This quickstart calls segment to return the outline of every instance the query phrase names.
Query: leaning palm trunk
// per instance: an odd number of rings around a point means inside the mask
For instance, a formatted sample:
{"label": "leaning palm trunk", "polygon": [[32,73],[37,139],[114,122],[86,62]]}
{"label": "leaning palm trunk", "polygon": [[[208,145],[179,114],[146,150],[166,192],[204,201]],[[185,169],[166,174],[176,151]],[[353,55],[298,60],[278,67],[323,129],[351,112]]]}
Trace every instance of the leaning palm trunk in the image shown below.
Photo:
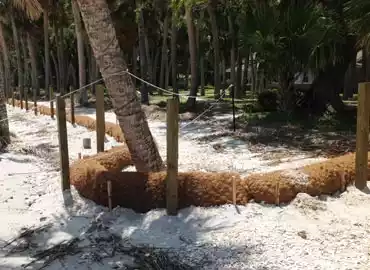
{"label": "leaning palm trunk", "polygon": [[[0,149],[4,147],[10,143],[9,122],[8,124],[7,115],[6,103],[5,94],[5,88],[4,83],[3,74],[0,74]],[[0,59],[0,63],[2,66],[2,59]],[[3,72],[3,69],[1,67],[0,72]]]}
{"label": "leaning palm trunk", "polygon": [[132,160],[137,170],[142,172],[157,171],[163,169],[163,163],[151,133],[144,113],[143,112],[132,81],[129,75],[122,72],[127,70],[127,66],[120,49],[108,6],[106,0],[97,0],[93,1],[87,0],[78,0],[78,2],[87,33],[103,78],[113,101],[113,105],[121,128],[124,133],[126,142],[132,156]]}

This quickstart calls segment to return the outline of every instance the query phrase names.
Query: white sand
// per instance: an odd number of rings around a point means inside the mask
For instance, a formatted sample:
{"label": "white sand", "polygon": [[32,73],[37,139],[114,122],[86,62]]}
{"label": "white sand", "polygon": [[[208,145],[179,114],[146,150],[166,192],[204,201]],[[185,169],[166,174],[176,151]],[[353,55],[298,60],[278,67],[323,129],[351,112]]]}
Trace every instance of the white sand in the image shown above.
{"label": "white sand", "polygon": [[[118,208],[109,214],[106,209],[82,198],[72,189],[73,205],[64,207],[59,174],[56,170],[58,163],[58,143],[55,120],[45,116],[36,117],[29,113],[8,107],[11,131],[17,136],[9,152],[0,155],[0,210],[2,221],[0,228],[0,247],[4,246],[6,242],[18,235],[22,227],[38,226],[51,222],[53,227],[30,238],[32,245],[26,252],[5,256],[11,247],[0,249],[0,269],[20,269],[23,263],[30,261],[30,255],[36,251],[75,237],[81,237],[81,253],[56,260],[45,269],[128,269],[134,259],[117,251],[114,255],[106,255],[114,245],[110,237],[114,235],[119,236],[124,245],[149,245],[155,247],[169,248],[171,255],[191,264],[197,269],[334,269],[370,269],[369,261],[370,196],[351,188],[337,198],[326,197],[316,198],[301,194],[288,206],[280,207],[251,203],[246,206],[239,206],[240,215],[232,205],[210,208],[193,207],[182,210],[177,217],[167,217],[164,210],[154,210],[144,214],[137,214],[130,210]],[[211,145],[197,143],[190,132],[180,138],[180,170],[199,169],[210,171],[236,170],[246,175],[252,171],[269,171],[279,169],[290,169],[321,160],[309,159],[302,155],[270,167],[267,161],[259,158],[240,142],[235,142],[222,153],[218,153]],[[76,159],[82,144],[82,138],[88,137],[92,139],[93,149],[85,153],[94,153],[95,133],[80,127],[73,127],[68,123],[70,158]],[[163,157],[165,153],[165,124],[153,121],[150,125]],[[108,137],[107,148],[116,143]],[[22,148],[28,149],[28,155],[19,153]],[[101,263],[96,262],[97,253],[101,258]]]}

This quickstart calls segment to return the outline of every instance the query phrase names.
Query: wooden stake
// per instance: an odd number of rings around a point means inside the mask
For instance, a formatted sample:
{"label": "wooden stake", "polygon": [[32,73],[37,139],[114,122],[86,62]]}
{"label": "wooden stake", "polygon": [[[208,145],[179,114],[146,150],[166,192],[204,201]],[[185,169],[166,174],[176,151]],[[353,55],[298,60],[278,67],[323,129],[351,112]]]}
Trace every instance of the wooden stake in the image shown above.
{"label": "wooden stake", "polygon": [[370,83],[359,83],[358,100],[357,123],[356,148],[356,172],[355,185],[358,189],[363,190],[367,185],[367,178],[368,156],[368,141],[369,131],[370,109]]}
{"label": "wooden stake", "polygon": [[275,202],[278,207],[280,204],[280,184],[279,180],[277,180],[275,194],[276,198]]}
{"label": "wooden stake", "polygon": [[105,132],[105,118],[104,97],[104,88],[102,87],[97,87],[96,92],[96,124],[97,144],[97,152],[104,152]]}
{"label": "wooden stake", "polygon": [[176,215],[178,207],[178,183],[177,179],[178,169],[178,136],[179,128],[178,124],[179,118],[178,116],[179,112],[179,104],[178,100],[174,98],[175,99],[168,99],[167,104],[167,167],[166,190],[166,195],[167,213],[170,215]]}
{"label": "wooden stake", "polygon": [[67,132],[66,121],[65,100],[58,94],[56,97],[57,122],[58,129],[59,147],[60,156],[61,174],[61,184],[63,192],[70,189],[70,177],[69,164],[68,143]]}
{"label": "wooden stake", "polygon": [[108,180],[107,183],[108,199],[109,211],[112,211],[112,184],[110,180]]}

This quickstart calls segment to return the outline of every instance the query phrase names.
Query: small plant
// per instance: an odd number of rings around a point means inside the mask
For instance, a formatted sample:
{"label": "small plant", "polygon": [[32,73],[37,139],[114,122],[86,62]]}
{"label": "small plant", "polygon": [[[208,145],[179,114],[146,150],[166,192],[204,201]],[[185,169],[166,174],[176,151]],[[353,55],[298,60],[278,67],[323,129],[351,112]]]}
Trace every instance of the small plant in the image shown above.
{"label": "small plant", "polygon": [[260,107],[263,111],[276,111],[278,106],[278,92],[275,90],[266,90],[259,93],[258,98],[258,103]]}

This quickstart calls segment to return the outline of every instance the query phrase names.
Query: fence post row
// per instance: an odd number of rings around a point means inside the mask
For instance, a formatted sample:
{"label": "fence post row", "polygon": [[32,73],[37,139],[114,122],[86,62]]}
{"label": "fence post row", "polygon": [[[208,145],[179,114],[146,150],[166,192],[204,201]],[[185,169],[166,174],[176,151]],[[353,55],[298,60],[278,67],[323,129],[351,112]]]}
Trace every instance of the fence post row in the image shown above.
{"label": "fence post row", "polygon": [[368,144],[370,112],[370,83],[359,83],[358,96],[357,122],[356,143],[356,170],[355,185],[358,189],[363,190],[367,186],[368,154]]}
{"label": "fence post row", "polygon": [[62,191],[69,190],[70,188],[70,176],[69,165],[68,142],[66,122],[65,100],[58,94],[56,97],[56,111],[58,131],[59,147],[60,158],[61,172],[61,181]]}
{"label": "fence post row", "polygon": [[104,97],[104,88],[100,86],[99,85],[96,89],[96,125],[97,145],[97,152],[104,152],[105,132],[105,118]]}
{"label": "fence post row", "polygon": [[179,101],[177,98],[167,99],[167,166],[166,189],[166,201],[167,213],[170,215],[176,215],[178,207],[178,182],[177,178],[178,174],[178,149],[179,115]]}

